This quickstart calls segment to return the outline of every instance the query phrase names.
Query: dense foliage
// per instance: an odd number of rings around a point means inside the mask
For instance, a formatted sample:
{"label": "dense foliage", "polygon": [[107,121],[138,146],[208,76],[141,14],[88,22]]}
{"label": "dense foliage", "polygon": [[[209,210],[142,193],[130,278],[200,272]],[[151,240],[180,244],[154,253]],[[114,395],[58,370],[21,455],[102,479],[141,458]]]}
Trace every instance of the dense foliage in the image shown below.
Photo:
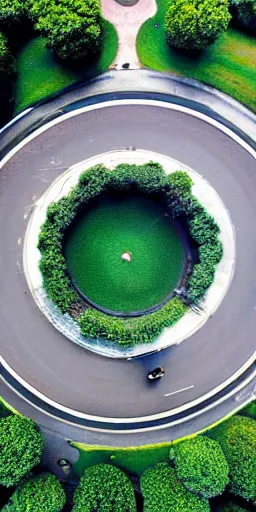
{"label": "dense foliage", "polygon": [[13,75],[14,69],[14,61],[12,56],[9,50],[6,37],[0,32],[0,93],[3,91],[1,90],[5,88],[10,81]]}
{"label": "dense foliage", "polygon": [[62,249],[65,232],[84,205],[103,192],[110,190],[133,190],[159,198],[166,206],[168,213],[173,219],[182,215],[188,218],[188,225],[190,233],[199,247],[199,263],[196,264],[188,281],[188,291],[185,303],[179,298],[173,298],[159,310],[153,313],[139,317],[126,319],[110,316],[90,308],[86,309],[78,319],[82,334],[86,337],[101,338],[124,344],[149,343],[166,327],[173,325],[186,311],[187,305],[199,301],[204,295],[214,278],[216,264],[220,261],[222,254],[222,245],[218,238],[219,229],[213,218],[206,211],[192,194],[192,181],[186,172],[177,171],[168,176],[158,163],[150,162],[144,165],[137,165],[119,164],[113,172],[101,165],[96,166],[82,173],[78,183],[67,196],[48,207],[46,220],[41,228],[38,244],[41,254],[40,267],[43,277],[44,288],[48,296],[63,313],[72,311],[73,306],[79,300],[68,275],[66,263]]}
{"label": "dense foliage", "polygon": [[155,467],[147,469],[142,475],[140,482],[141,489],[144,499],[144,512],[159,512],[160,510],[166,512],[209,512],[210,508],[208,500],[195,494],[189,492],[178,479],[176,475],[175,470],[166,463],[158,463]]}
{"label": "dense foliage", "polygon": [[231,501],[224,503],[218,505],[216,509],[213,510],[216,512],[246,512],[247,509]]}
{"label": "dense foliage", "polygon": [[256,35],[256,0],[244,0],[243,2],[239,3],[236,13],[237,14],[237,18],[239,22],[242,26]]}
{"label": "dense foliage", "polygon": [[102,21],[99,0],[29,0],[30,7],[29,13],[34,22],[36,27],[46,39],[48,47],[61,59],[76,61],[87,58],[91,58],[99,49],[101,44],[102,30]]}
{"label": "dense foliage", "polygon": [[43,438],[38,428],[32,420],[15,415],[0,419],[0,484],[8,487],[17,484],[21,478],[25,476],[30,470],[40,462],[43,448]]}
{"label": "dense foliage", "polygon": [[27,12],[26,5],[26,1],[22,0],[1,0],[0,5],[0,28],[9,29],[15,27],[26,19]]}
{"label": "dense foliage", "polygon": [[226,457],[230,470],[230,491],[234,494],[240,496],[245,499],[255,502],[256,498],[256,421],[252,419],[240,416],[234,416],[221,424],[209,432],[209,436],[219,442]]}
{"label": "dense foliage", "polygon": [[196,437],[173,445],[170,451],[170,458],[174,461],[176,473],[178,478],[188,490],[201,495],[204,497],[209,498],[222,494],[229,481],[228,475],[229,471],[228,463],[220,446],[216,441],[202,436]]}
{"label": "dense foliage", "polygon": [[86,469],[74,494],[74,505],[71,512],[135,512],[136,510],[134,490],[132,484],[124,472],[114,466],[103,464],[99,464]]}
{"label": "dense foliage", "polygon": [[59,481],[53,474],[48,473],[44,473],[37,476],[32,477],[20,484],[14,492],[6,506],[2,510],[6,512],[61,512],[65,504],[66,500],[65,493]]}
{"label": "dense foliage", "polygon": [[221,32],[227,29],[231,17],[228,8],[228,0],[173,0],[167,10],[165,20],[165,25],[167,40],[170,45],[177,48],[188,50],[198,50],[204,48],[213,42]]}

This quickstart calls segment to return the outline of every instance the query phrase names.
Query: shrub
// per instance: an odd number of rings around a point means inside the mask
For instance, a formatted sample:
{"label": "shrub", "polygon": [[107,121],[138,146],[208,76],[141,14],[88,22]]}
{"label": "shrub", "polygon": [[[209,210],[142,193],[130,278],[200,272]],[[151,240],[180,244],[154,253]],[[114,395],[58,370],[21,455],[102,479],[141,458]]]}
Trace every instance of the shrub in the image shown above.
{"label": "shrub", "polygon": [[150,162],[144,165],[137,165],[121,164],[117,166],[112,174],[110,185],[112,188],[120,190],[127,190],[133,187],[144,193],[156,193],[162,190],[168,182],[167,177],[161,165],[153,162]]}
{"label": "shrub", "polygon": [[216,507],[215,512],[246,512],[247,509],[246,509],[239,505],[231,501],[224,503],[222,503]]}
{"label": "shrub", "polygon": [[120,469],[110,465],[104,464],[99,464],[86,469],[74,494],[74,504],[71,512],[136,512],[135,498],[133,487],[127,476]]}
{"label": "shrub", "polygon": [[2,89],[7,86],[8,83],[10,82],[14,72],[14,61],[12,56],[7,45],[7,40],[5,36],[1,33],[0,34],[0,92],[2,92]]}
{"label": "shrub", "polygon": [[256,497],[256,421],[252,419],[240,416],[234,416],[221,424],[209,432],[209,436],[219,442],[228,462],[230,470],[230,490],[234,495],[238,495],[247,500],[255,501]]}
{"label": "shrub", "polygon": [[47,45],[59,58],[66,60],[78,61],[86,58],[90,58],[98,52],[101,44],[102,30],[102,20],[100,10],[100,4],[98,0],[34,0],[30,0],[30,16],[36,23],[36,28],[46,37]]}
{"label": "shrub", "polygon": [[194,215],[189,222],[189,227],[190,233],[193,239],[200,245],[208,243],[212,243],[215,244],[217,240],[216,241],[216,236],[219,232],[219,228],[214,219],[206,211],[202,211],[204,212]]}
{"label": "shrub", "polygon": [[210,508],[208,500],[191,493],[184,487],[177,477],[174,469],[164,462],[158,464],[154,467],[148,469],[142,474],[140,482],[141,489],[144,499],[144,512],[159,512],[160,510],[166,512],[206,512],[210,511]]}
{"label": "shrub", "polygon": [[40,462],[43,448],[43,438],[38,428],[32,420],[15,415],[0,419],[0,484],[8,487],[17,484],[21,478],[25,476],[30,470]]}
{"label": "shrub", "polygon": [[174,461],[176,473],[178,478],[188,490],[201,495],[207,498],[211,498],[222,493],[229,481],[228,475],[229,471],[228,463],[220,446],[216,441],[202,436],[198,436],[194,438],[174,445],[170,451],[170,458]]}
{"label": "shrub", "polygon": [[245,0],[239,4],[237,8],[237,18],[239,23],[246,29],[252,32],[256,35],[256,0]]}
{"label": "shrub", "polygon": [[204,48],[213,42],[221,32],[227,29],[231,17],[228,8],[228,0],[173,0],[167,10],[165,20],[165,26],[168,44],[174,47],[187,50],[198,50]]}
{"label": "shrub", "polygon": [[221,242],[217,239],[215,243],[209,244],[211,243],[207,243],[199,247],[199,258],[201,263],[207,264],[211,264],[215,266],[220,261],[223,254],[223,247]]}
{"label": "shrub", "polygon": [[190,277],[188,281],[188,298],[189,302],[195,303],[199,301],[205,294],[205,293],[214,280],[214,276],[215,268],[211,264],[207,264],[201,263],[203,264],[196,264],[193,269],[192,275]]}
{"label": "shrub", "polygon": [[187,308],[180,299],[174,298],[156,312],[137,318],[124,319],[110,316],[93,309],[86,309],[79,319],[79,323],[83,336],[88,337],[105,339],[124,345],[134,345],[140,343],[150,343],[157,335],[161,333],[162,329],[172,325],[182,317]]}
{"label": "shrub", "polygon": [[191,193],[192,189],[193,182],[189,175],[186,172],[182,171],[176,171],[169,175],[169,182],[171,186],[172,189],[178,194],[186,195]]}
{"label": "shrub", "polygon": [[0,28],[9,29],[15,27],[26,19],[27,11],[26,6],[26,2],[22,0],[1,0],[0,5]]}
{"label": "shrub", "polygon": [[54,475],[49,473],[44,473],[37,476],[29,478],[29,479],[19,485],[7,504],[3,509],[3,512],[61,512],[65,504],[66,500],[65,493],[60,483]]}

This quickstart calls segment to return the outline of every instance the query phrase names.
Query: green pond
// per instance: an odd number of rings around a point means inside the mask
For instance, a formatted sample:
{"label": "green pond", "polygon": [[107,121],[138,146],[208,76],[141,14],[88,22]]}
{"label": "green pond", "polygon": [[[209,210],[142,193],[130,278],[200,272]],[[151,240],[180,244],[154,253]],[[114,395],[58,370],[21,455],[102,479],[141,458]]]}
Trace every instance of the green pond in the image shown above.
{"label": "green pond", "polygon": [[[159,304],[168,296],[178,283],[183,270],[185,255],[185,249],[180,236],[174,224],[166,214],[162,206],[147,196],[133,194],[106,195],[91,203],[90,207],[84,209],[78,220],[73,223],[67,235],[64,250],[68,268],[72,278],[78,288],[88,299],[102,308],[122,313],[129,313],[143,311]],[[121,257],[128,257],[129,262]]]}

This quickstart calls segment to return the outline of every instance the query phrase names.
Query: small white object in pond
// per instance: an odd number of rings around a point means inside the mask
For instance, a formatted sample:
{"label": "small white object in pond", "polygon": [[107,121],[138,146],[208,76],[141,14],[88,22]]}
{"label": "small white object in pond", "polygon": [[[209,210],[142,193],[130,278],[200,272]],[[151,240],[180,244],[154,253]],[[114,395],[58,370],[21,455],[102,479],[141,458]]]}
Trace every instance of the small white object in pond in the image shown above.
{"label": "small white object in pond", "polygon": [[124,252],[121,256],[122,259],[126,261],[131,262],[131,253],[127,252]]}

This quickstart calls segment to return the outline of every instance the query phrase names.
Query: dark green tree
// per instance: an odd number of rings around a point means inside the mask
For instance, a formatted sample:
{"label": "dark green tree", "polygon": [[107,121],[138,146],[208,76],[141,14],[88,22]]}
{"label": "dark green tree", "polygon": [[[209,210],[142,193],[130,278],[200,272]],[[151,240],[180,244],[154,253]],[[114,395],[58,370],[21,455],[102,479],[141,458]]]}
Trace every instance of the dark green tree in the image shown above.
{"label": "dark green tree", "polygon": [[245,512],[248,510],[243,507],[231,501],[227,501],[229,502],[220,503],[222,504],[218,505],[216,509],[214,509],[214,512]]}
{"label": "dark green tree", "polygon": [[166,14],[165,21],[165,25],[167,40],[170,46],[180,49],[188,50],[199,50],[205,48],[215,40],[223,31],[227,29],[231,16],[228,7],[228,0],[172,0]]}
{"label": "dark green tree", "polygon": [[65,493],[59,481],[53,474],[47,473],[42,473],[42,474],[32,477],[20,484],[14,492],[6,506],[2,510],[2,512],[61,512],[65,504],[66,499]]}
{"label": "dark green tree", "polygon": [[147,469],[142,475],[140,482],[141,489],[144,499],[144,512],[210,512],[210,506],[208,500],[195,494],[189,492],[178,479],[174,469],[166,463],[158,463],[155,467]]}
{"label": "dark green tree", "polygon": [[208,435],[220,444],[228,462],[230,470],[230,490],[233,494],[241,497],[247,500],[256,501],[256,421],[250,418],[239,416],[234,416],[210,431]]}
{"label": "dark green tree", "polygon": [[0,5],[0,29],[6,29],[8,30],[15,27],[26,20],[27,14],[27,6],[25,0],[1,0]]}
{"label": "dark green tree", "polygon": [[237,7],[237,18],[239,23],[246,29],[256,35],[256,0],[244,0],[244,1],[240,3]]}
{"label": "dark green tree", "polygon": [[6,37],[1,33],[0,34],[0,91],[2,90],[3,91],[6,86],[9,85],[14,73],[14,61],[9,49],[8,46]]}
{"label": "dark green tree", "polygon": [[0,484],[7,487],[15,485],[35,466],[40,463],[43,447],[43,437],[38,428],[32,420],[17,415],[13,415],[0,420]]}
{"label": "dark green tree", "polygon": [[229,471],[228,463],[220,446],[216,441],[202,436],[196,437],[176,444],[171,447],[170,454],[170,458],[174,461],[176,473],[178,478],[189,491],[199,494],[207,498],[211,498],[216,496],[222,494],[229,481],[228,475]]}
{"label": "dark green tree", "polygon": [[74,494],[74,504],[71,512],[136,512],[135,498],[133,487],[130,481],[124,472],[114,466],[103,464],[99,464],[86,469]]}
{"label": "dark green tree", "polygon": [[60,59],[74,61],[79,61],[85,59],[91,59],[100,50],[102,35],[102,21],[99,0],[77,0],[73,1],[67,0],[29,0],[30,4],[29,15],[36,24],[36,28],[43,34],[47,41],[47,45]]}

